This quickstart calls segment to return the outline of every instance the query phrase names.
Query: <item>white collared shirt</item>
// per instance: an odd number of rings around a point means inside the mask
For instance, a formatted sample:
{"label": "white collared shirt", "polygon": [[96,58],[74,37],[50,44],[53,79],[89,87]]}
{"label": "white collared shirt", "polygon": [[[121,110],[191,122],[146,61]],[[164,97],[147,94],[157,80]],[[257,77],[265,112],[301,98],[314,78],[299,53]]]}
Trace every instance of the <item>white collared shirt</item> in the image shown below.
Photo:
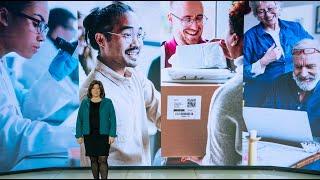
{"label": "white collared shirt", "polygon": [[[115,141],[111,146],[108,161],[109,165],[114,166],[122,166],[126,165],[131,166],[150,166],[151,164],[150,146],[148,130],[148,119],[152,120],[160,129],[160,93],[155,89],[153,84],[144,76],[132,68],[126,68],[124,77],[120,75],[99,61],[97,61],[96,68],[91,72],[86,80],[83,84],[80,90],[80,101],[86,96],[89,85],[92,80],[98,80],[102,82],[104,87],[106,97],[111,99],[113,103],[116,115],[117,131],[116,130],[117,137]],[[81,166],[89,166],[90,162],[89,158],[85,158],[84,146],[82,144],[81,149]]]}

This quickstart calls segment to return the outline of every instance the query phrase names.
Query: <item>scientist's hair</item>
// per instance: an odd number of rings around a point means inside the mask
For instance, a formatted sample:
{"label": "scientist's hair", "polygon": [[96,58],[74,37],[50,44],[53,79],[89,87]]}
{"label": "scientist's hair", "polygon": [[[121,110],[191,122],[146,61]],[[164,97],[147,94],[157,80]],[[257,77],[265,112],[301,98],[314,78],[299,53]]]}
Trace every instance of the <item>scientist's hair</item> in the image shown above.
{"label": "scientist's hair", "polygon": [[303,49],[310,48],[314,48],[318,50],[320,50],[320,43],[319,41],[315,39],[310,39],[307,38],[303,39],[298,42],[293,46],[292,51],[293,52],[294,50]]}
{"label": "scientist's hair", "polygon": [[[251,8],[253,12],[253,14],[256,18],[257,16],[257,9],[261,2],[273,2],[271,1],[251,1],[250,0],[249,5]],[[280,10],[281,6],[281,5],[280,1],[273,1],[278,9]]]}
{"label": "scientist's hair", "polygon": [[4,7],[5,8],[11,11],[20,12],[27,8],[28,7],[32,6],[35,2],[33,1],[1,1],[0,4],[0,8]]}
{"label": "scientist's hair", "polygon": [[82,13],[79,11],[77,11],[77,18],[78,20],[82,18],[83,18],[83,13]]}
{"label": "scientist's hair", "polygon": [[234,1],[229,11],[229,24],[230,34],[236,33],[235,34],[242,38],[244,34],[244,17],[245,15],[250,13],[251,12],[251,8],[249,6],[249,2],[247,1]]}
{"label": "scientist's hair", "polygon": [[51,9],[49,13],[48,24],[49,30],[48,35],[51,35],[54,30],[59,26],[61,26],[65,28],[67,28],[68,21],[71,19],[74,20],[76,20],[76,17],[69,11],[63,8],[53,8],[55,9]]}
{"label": "scientist's hair", "polygon": [[97,80],[93,80],[90,84],[88,88],[87,97],[91,99],[92,97],[91,90],[93,89],[94,85],[98,84],[99,85],[100,93],[100,97],[103,98],[105,97],[105,93],[103,85],[101,81]]}
{"label": "scientist's hair", "polygon": [[95,39],[95,35],[96,33],[100,33],[104,34],[107,40],[107,41],[111,41],[111,35],[103,32],[111,32],[116,24],[119,22],[120,17],[124,16],[126,13],[130,12],[134,12],[132,8],[128,5],[125,4],[121,2],[113,2],[113,3],[101,9],[97,7],[93,9],[89,15],[85,17],[83,23],[85,30],[85,38],[87,43],[91,45],[94,49],[99,50],[99,46]]}

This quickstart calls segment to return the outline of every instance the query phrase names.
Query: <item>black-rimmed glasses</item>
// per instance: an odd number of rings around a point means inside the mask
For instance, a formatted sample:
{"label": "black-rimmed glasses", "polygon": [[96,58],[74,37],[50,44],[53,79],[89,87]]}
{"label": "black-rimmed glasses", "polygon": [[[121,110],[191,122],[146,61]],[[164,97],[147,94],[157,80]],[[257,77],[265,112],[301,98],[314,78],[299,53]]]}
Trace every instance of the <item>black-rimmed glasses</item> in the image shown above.
{"label": "black-rimmed glasses", "polygon": [[208,19],[206,16],[201,14],[202,15],[198,15],[194,18],[188,17],[182,17],[184,18],[179,17],[172,13],[171,13],[172,15],[181,21],[182,25],[186,27],[186,26],[190,26],[191,25],[195,22],[199,24],[201,23],[205,24]]}
{"label": "black-rimmed glasses", "polygon": [[19,12],[14,12],[13,10],[13,13],[21,17],[23,17],[31,20],[35,22],[36,24],[37,33],[42,34],[44,36],[46,36],[49,30],[49,28],[47,24],[43,21],[37,19],[26,14]]}
{"label": "black-rimmed glasses", "polygon": [[304,54],[309,54],[320,53],[320,50],[319,50],[315,48],[307,48],[303,49],[293,49],[292,51],[292,55],[299,55],[303,53]]}

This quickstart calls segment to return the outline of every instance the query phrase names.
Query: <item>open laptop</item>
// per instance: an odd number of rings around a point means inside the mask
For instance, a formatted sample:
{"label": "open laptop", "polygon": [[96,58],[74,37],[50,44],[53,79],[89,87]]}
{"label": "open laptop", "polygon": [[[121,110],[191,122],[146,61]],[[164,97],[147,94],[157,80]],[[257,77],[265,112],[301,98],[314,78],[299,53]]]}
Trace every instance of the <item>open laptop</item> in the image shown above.
{"label": "open laptop", "polygon": [[307,112],[303,111],[299,111],[279,109],[264,108],[252,107],[243,107],[243,115],[246,126],[248,131],[253,130],[253,129],[257,130],[257,135],[263,138],[268,139],[272,139],[287,142],[298,143],[306,141],[312,141],[313,139],[308,117]]}

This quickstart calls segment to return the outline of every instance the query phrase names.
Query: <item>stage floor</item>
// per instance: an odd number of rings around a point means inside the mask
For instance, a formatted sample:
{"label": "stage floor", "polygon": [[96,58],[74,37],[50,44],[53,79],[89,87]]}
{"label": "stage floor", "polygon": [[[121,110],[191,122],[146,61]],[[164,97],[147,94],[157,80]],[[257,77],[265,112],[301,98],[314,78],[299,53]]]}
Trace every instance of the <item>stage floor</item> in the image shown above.
{"label": "stage floor", "polygon": [[[293,172],[284,172],[272,170],[198,170],[194,170],[190,169],[184,170],[158,169],[160,170],[109,170],[109,177],[107,178],[114,179],[232,179],[289,179],[312,179],[319,178],[319,175],[299,173]],[[19,178],[28,179],[93,179],[91,171],[86,169],[87,170],[52,170],[31,172],[14,174],[6,175],[0,175],[0,179],[12,179]]]}

